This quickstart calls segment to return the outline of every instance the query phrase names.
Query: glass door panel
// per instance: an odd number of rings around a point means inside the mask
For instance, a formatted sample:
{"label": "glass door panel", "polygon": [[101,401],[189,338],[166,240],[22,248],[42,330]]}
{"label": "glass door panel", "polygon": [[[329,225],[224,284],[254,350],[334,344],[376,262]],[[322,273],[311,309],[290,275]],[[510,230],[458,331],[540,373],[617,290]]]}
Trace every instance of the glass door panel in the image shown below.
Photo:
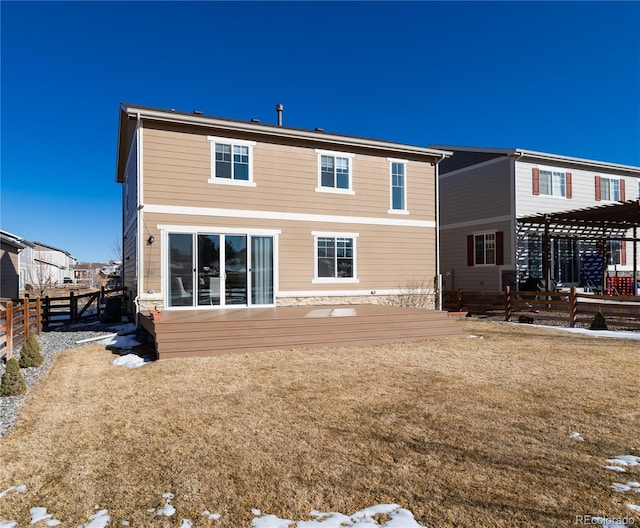
{"label": "glass door panel", "polygon": [[198,275],[198,305],[202,306],[206,306],[210,305],[217,306],[221,304],[220,243],[220,235],[198,235],[198,240],[197,244],[198,250],[197,277]]}
{"label": "glass door panel", "polygon": [[266,305],[273,304],[273,237],[267,237],[255,236],[251,238],[251,267],[250,271],[251,283],[251,304],[256,305]]}
{"label": "glass door panel", "polygon": [[193,238],[191,234],[185,234],[171,233],[168,238],[169,264],[169,297],[168,301],[170,306],[193,306]]}
{"label": "glass door panel", "polygon": [[225,305],[247,305],[247,237],[243,235],[224,235],[224,255],[225,269],[224,273],[225,293]]}

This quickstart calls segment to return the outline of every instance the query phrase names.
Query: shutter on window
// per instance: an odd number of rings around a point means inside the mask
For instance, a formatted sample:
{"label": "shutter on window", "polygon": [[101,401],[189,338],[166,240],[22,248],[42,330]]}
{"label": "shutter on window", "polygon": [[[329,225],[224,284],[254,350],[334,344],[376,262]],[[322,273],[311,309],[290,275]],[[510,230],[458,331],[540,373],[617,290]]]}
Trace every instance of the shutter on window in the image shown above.
{"label": "shutter on window", "polygon": [[474,236],[472,235],[468,235],[467,240],[467,265],[470,266],[474,266]]}
{"label": "shutter on window", "polygon": [[496,232],[496,265],[504,265],[504,233],[501,231]]}
{"label": "shutter on window", "polygon": [[626,241],[621,241],[620,252],[620,262],[622,266],[626,266],[627,264],[626,245]]}
{"label": "shutter on window", "polygon": [[620,180],[620,201],[625,201],[625,181],[622,177]]}
{"label": "shutter on window", "polygon": [[601,193],[600,176],[596,175],[595,178],[595,200],[597,201],[601,201]]}
{"label": "shutter on window", "polygon": [[568,199],[572,199],[572,174],[568,172],[566,174],[566,198]]}
{"label": "shutter on window", "polygon": [[534,195],[538,195],[540,194],[539,181],[539,169],[537,168],[533,168],[532,171],[532,194]]}

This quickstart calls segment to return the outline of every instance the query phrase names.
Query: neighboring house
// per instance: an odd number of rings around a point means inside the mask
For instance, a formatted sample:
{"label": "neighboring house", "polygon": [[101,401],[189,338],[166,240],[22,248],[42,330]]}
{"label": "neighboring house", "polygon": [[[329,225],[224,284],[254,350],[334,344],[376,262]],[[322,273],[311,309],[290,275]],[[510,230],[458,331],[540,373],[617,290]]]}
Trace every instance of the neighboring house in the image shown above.
{"label": "neighboring house", "polygon": [[20,263],[19,254],[25,247],[21,238],[6,231],[0,231],[0,298],[13,300],[18,299],[19,295],[20,281]]}
{"label": "neighboring house", "polygon": [[[440,164],[439,186],[440,190],[440,229],[441,267],[445,289],[498,290],[506,286],[521,287],[529,279],[543,278],[542,232],[532,230],[517,219],[538,214],[572,210],[637,199],[640,193],[640,167],[629,166],[519,149],[478,148],[432,145],[432,148],[445,149],[455,154]],[[579,240],[568,236],[552,240],[550,252],[551,278],[565,286],[589,287],[605,273],[631,276],[637,265],[633,260],[633,244],[623,240],[608,240],[605,245],[601,240]]]}
{"label": "neighboring house", "polygon": [[74,268],[76,260],[69,252],[47,245],[43,243],[34,241],[34,262],[30,274],[30,279],[33,285],[37,289],[46,286],[48,287],[60,285],[66,282],[71,282],[74,276]]}
{"label": "neighboring house", "polygon": [[107,263],[76,263],[74,267],[74,282],[80,284],[92,287],[106,286],[119,283],[120,279],[122,264],[118,261],[111,261]]}
{"label": "neighboring house", "polygon": [[123,187],[123,234],[124,284],[130,301],[140,309],[196,309],[338,303],[383,303],[418,283],[433,293],[434,278],[438,275],[437,254],[437,164],[450,153],[435,149],[281,126],[282,112],[278,113],[278,125],[242,121],[121,104],[116,179]]}

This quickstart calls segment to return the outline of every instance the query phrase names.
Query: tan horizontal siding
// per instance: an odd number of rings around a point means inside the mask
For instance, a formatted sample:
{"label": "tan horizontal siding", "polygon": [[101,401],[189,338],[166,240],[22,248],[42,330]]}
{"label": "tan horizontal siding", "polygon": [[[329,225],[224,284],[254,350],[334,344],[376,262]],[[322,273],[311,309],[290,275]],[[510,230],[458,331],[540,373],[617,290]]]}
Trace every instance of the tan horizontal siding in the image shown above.
{"label": "tan horizontal siding", "polygon": [[[232,203],[237,208],[252,210],[303,212],[322,214],[343,214],[387,217],[390,201],[389,164],[385,156],[374,156],[357,153],[353,159],[353,188],[356,195],[316,192],[318,184],[318,166],[317,155],[313,148],[258,142],[253,149],[253,177],[256,187],[215,184],[207,183],[211,176],[211,144],[204,134],[148,129],[144,131],[144,203],[201,207],[228,207]],[[434,169],[428,162],[410,161],[407,166],[408,207],[413,219],[435,219]]]}
{"label": "tan horizontal siding", "polygon": [[[145,241],[149,235],[154,235],[156,241],[152,246],[144,244],[144,291],[151,289],[158,293],[162,291],[160,264],[161,260],[162,242],[158,225],[209,226],[212,232],[224,232],[224,228],[269,229],[279,229],[279,289],[283,291],[372,290],[399,288],[416,279],[431,281],[435,274],[435,229],[427,228],[308,222],[300,222],[276,220],[249,220],[233,218],[215,218],[200,216],[165,215],[156,213],[145,213],[143,230]],[[331,283],[313,284],[315,255],[313,231],[344,233],[357,233],[356,246],[358,283]]]}

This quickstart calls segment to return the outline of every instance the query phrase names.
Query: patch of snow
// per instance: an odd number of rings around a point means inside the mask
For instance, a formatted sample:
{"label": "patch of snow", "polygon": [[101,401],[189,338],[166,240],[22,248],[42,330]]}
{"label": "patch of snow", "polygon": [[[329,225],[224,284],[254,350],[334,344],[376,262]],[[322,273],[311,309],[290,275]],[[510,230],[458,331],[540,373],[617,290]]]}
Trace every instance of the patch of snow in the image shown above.
{"label": "patch of snow", "polygon": [[257,509],[252,509],[251,511],[252,515],[261,515],[261,510]]}
{"label": "patch of snow", "polygon": [[[105,528],[110,521],[110,517],[107,509],[102,509],[87,518],[91,521],[80,528]],[[98,505],[94,508],[97,509]]]}
{"label": "patch of snow", "polygon": [[13,494],[23,493],[27,491],[27,487],[23,484],[24,485],[12,486],[1,492],[0,493],[0,498],[4,497],[4,496],[13,491],[15,493]]}
{"label": "patch of snow", "polygon": [[[311,511],[310,515],[317,519],[305,521],[295,521],[279,518],[274,515],[266,515],[252,519],[252,527],[257,528],[286,528],[290,527],[301,528],[314,528],[318,527],[327,528],[370,528],[378,526],[384,528],[424,528],[415,521],[412,513],[396,504],[382,504],[360,510],[349,516],[335,512],[324,513],[316,510]],[[390,518],[381,525],[373,518],[377,515],[385,515]],[[260,510],[252,510],[253,515],[260,515]]]}
{"label": "patch of snow", "polygon": [[640,512],[640,505],[631,504],[627,504],[627,507],[632,510]]}
{"label": "patch of snow", "polygon": [[622,467],[618,466],[607,465],[603,466],[604,469],[616,472],[626,472],[626,470]]}
{"label": "patch of snow", "polygon": [[31,525],[35,524],[41,521],[45,521],[46,526],[58,526],[62,522],[53,518],[53,514],[47,513],[47,509],[43,507],[33,507],[29,509],[31,517]]}
{"label": "patch of snow", "polygon": [[135,335],[122,335],[118,334],[99,341],[100,344],[104,344],[106,346],[110,346],[121,349],[130,349],[141,345],[142,343],[136,339]]}
{"label": "patch of snow", "polygon": [[169,502],[174,498],[174,494],[168,492],[161,495],[165,500],[165,505],[157,510],[152,508],[147,511],[154,512],[159,516],[165,516],[169,517],[175,514],[176,510]]}
{"label": "patch of snow", "polygon": [[125,354],[127,355],[120,356],[112,361],[112,365],[125,367],[126,368],[137,368],[143,366],[145,362],[144,358],[141,357],[134,354]]}
{"label": "patch of snow", "polygon": [[640,465],[640,457],[632,455],[624,455],[620,456],[616,456],[605,461],[609,464],[615,464],[625,466],[635,466]]}
{"label": "patch of snow", "polygon": [[193,524],[192,521],[191,521],[187,519],[182,519],[181,523],[180,528],[192,528]]}
{"label": "patch of snow", "polygon": [[547,325],[530,325],[530,326],[569,332],[570,333],[581,334],[593,337],[605,337],[623,339],[640,340],[640,332],[624,331],[592,330],[585,328],[576,328],[556,326],[551,327]]}
{"label": "patch of snow", "polygon": [[616,482],[612,483],[610,487],[615,491],[621,493],[626,493],[632,491],[636,493],[640,493],[640,482],[630,481],[625,484]]}
{"label": "patch of snow", "polygon": [[0,521],[0,528],[15,528],[17,525],[17,521]]}
{"label": "patch of snow", "polygon": [[210,520],[217,520],[221,518],[221,514],[217,513],[212,513],[207,510],[206,510],[202,512],[202,515],[207,517],[209,521]]}
{"label": "patch of snow", "polygon": [[570,436],[570,438],[575,439],[579,441],[584,441],[584,437],[579,433],[577,432],[573,432]]}
{"label": "patch of snow", "polygon": [[356,316],[356,310],[352,308],[343,308],[339,309],[333,309],[331,313],[331,317],[347,317]]}

